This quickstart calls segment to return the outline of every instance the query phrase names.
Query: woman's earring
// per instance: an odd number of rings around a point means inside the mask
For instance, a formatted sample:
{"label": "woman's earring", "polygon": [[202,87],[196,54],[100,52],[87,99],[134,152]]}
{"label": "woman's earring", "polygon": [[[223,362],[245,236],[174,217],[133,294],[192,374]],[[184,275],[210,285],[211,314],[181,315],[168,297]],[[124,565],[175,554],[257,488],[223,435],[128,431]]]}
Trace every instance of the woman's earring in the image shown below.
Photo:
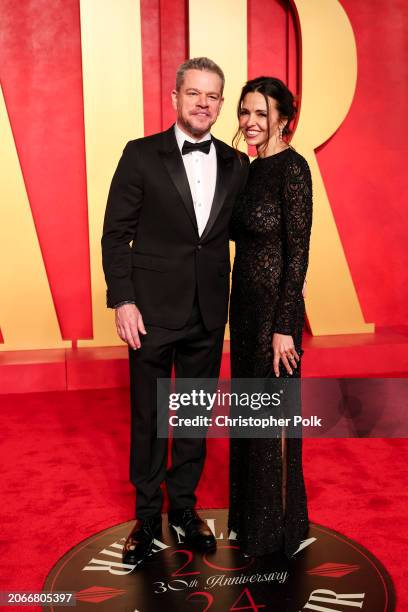
{"label": "woman's earring", "polygon": [[282,140],[283,132],[283,128],[281,127],[279,127],[279,139]]}

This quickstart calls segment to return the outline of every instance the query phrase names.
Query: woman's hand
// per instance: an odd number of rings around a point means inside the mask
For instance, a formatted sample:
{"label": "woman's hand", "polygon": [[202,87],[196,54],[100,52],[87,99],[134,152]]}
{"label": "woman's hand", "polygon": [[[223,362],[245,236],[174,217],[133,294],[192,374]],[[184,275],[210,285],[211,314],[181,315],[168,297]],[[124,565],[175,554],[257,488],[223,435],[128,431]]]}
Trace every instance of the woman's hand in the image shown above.
{"label": "woman's hand", "polygon": [[298,354],[295,349],[293,339],[291,335],[287,335],[275,333],[273,335],[272,345],[274,358],[273,359],[273,366],[276,377],[279,377],[279,362],[281,360],[289,374],[293,374],[293,369],[297,367],[297,362],[300,359]]}

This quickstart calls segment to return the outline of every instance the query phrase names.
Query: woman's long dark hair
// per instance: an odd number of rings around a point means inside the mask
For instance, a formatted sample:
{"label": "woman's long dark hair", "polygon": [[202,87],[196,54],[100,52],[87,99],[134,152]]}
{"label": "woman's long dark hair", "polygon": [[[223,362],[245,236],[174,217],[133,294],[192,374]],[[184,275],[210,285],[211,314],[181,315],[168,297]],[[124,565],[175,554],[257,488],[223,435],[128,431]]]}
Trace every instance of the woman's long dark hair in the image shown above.
{"label": "woman's long dark hair", "polygon": [[[237,108],[237,116],[239,120],[242,103],[247,94],[257,92],[263,95],[265,100],[267,109],[269,109],[269,98],[276,100],[277,108],[280,118],[285,118],[287,122],[282,131],[282,136],[287,138],[292,132],[290,126],[295,118],[297,111],[293,94],[283,82],[279,78],[262,76],[248,81],[242,89]],[[239,126],[233,138],[232,145],[237,149],[242,136],[242,132]],[[269,114],[267,115],[268,137],[268,141],[271,136]]]}

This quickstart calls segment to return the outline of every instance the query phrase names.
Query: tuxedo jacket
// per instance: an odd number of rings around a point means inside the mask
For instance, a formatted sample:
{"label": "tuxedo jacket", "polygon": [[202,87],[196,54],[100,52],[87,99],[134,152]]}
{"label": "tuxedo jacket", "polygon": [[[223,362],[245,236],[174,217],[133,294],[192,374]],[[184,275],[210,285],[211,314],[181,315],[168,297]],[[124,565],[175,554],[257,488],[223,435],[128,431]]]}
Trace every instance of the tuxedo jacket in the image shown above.
{"label": "tuxedo jacket", "polygon": [[103,266],[107,285],[107,306],[112,307],[121,302],[133,300],[141,312],[145,324],[172,329],[182,328],[190,317],[196,292],[204,325],[209,331],[225,325],[227,319],[230,269],[228,225],[235,201],[246,180],[249,163],[248,158],[217,139],[213,138],[217,156],[217,174],[215,192],[208,222],[200,238],[198,232],[192,197],[183,161],[172,126],[168,131],[128,142],[114,174],[109,193],[105,216],[102,243]]}

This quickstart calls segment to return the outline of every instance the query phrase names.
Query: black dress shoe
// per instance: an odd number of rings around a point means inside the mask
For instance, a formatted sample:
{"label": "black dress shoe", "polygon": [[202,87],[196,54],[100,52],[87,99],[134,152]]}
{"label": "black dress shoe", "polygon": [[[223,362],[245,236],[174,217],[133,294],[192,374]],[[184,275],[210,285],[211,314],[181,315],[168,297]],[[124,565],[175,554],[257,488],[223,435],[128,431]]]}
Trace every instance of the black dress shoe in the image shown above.
{"label": "black dress shoe", "polygon": [[134,527],[127,538],[123,548],[123,563],[140,567],[151,553],[153,541],[156,537],[160,537],[162,524],[161,514],[145,519],[137,519]]}
{"label": "black dress shoe", "polygon": [[187,509],[173,510],[168,511],[168,519],[170,527],[174,528],[179,527],[184,531],[185,537],[185,542],[194,548],[203,552],[216,550],[216,541],[214,536],[207,524],[202,520],[193,508],[185,508]]}

